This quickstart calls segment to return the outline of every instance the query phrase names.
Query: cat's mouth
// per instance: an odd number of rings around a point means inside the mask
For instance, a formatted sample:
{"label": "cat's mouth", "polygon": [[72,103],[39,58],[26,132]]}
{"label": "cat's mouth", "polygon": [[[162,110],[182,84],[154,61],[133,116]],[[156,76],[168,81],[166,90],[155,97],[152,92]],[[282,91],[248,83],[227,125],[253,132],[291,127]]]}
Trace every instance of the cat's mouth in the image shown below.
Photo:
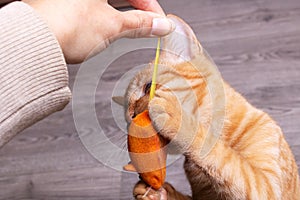
{"label": "cat's mouth", "polygon": [[135,102],[133,107],[134,109],[131,118],[133,119],[139,114],[143,112],[148,109],[149,100],[150,94],[149,96],[150,92],[152,81],[149,82],[145,84],[144,85],[142,89],[143,91],[143,96],[141,97],[136,101]]}
{"label": "cat's mouth", "polygon": [[134,111],[131,117],[133,119],[139,114],[143,112],[148,109],[149,99],[149,94],[145,94],[145,95],[135,102],[134,109]]}
{"label": "cat's mouth", "polygon": [[[137,100],[134,104],[134,109],[133,113],[131,117],[133,119],[139,114],[143,112],[148,109],[148,105],[150,100],[150,95],[151,83],[153,82],[149,81],[151,82],[146,83],[143,88],[143,93],[144,95]],[[157,84],[156,87],[156,89],[158,89],[162,86]]]}

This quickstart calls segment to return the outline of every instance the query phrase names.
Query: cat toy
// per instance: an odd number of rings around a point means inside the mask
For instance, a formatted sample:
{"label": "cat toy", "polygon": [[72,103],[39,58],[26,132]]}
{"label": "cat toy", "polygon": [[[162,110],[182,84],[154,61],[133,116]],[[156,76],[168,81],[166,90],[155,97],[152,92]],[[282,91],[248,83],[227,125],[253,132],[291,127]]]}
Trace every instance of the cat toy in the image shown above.
{"label": "cat toy", "polygon": [[[165,149],[163,148],[166,144],[166,142],[156,131],[153,127],[150,119],[148,110],[146,110],[139,114],[134,118],[129,126],[128,131],[128,145],[129,155],[131,160],[130,164],[124,167],[125,170],[138,172],[142,180],[149,185],[154,189],[157,190],[161,187],[165,180],[166,172],[166,159],[167,155]],[[160,38],[158,41],[155,60],[151,86],[150,91],[150,100],[154,97],[156,86],[156,81],[160,48]]]}

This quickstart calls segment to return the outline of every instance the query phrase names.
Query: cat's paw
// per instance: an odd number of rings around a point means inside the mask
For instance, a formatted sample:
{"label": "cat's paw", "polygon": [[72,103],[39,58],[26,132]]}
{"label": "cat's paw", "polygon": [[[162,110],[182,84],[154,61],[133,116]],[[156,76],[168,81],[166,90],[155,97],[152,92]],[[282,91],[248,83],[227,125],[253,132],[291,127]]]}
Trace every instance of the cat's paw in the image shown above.
{"label": "cat's paw", "polygon": [[160,135],[170,141],[168,148],[168,153],[184,153],[189,149],[200,130],[199,122],[195,116],[186,112],[179,103],[176,97],[172,92],[165,90],[157,90],[153,99],[149,103],[149,114],[154,127],[158,131]]}
{"label": "cat's paw", "polygon": [[165,189],[163,188],[159,189],[161,190],[157,190],[157,191],[152,189],[148,186],[142,181],[139,181],[135,186],[133,190],[133,195],[136,200],[167,200],[167,193]]}
{"label": "cat's paw", "polygon": [[181,108],[175,95],[170,92],[165,91],[157,90],[155,96],[149,103],[149,114],[153,124],[156,130],[165,138],[169,140],[173,139],[177,133],[180,127],[181,121]]}

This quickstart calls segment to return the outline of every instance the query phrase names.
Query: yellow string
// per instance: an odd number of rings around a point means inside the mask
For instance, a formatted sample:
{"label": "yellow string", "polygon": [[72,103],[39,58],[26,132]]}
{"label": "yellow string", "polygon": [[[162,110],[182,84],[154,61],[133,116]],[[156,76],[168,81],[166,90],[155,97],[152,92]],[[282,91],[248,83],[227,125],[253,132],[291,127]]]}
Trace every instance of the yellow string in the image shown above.
{"label": "yellow string", "polygon": [[158,38],[157,48],[156,51],[156,55],[154,65],[153,73],[152,77],[152,81],[150,91],[150,100],[154,97],[156,86],[156,79],[157,75],[158,65],[160,50],[160,38]]}
{"label": "yellow string", "polygon": [[143,198],[145,198],[151,190],[152,189],[151,185],[146,192],[142,197]]}

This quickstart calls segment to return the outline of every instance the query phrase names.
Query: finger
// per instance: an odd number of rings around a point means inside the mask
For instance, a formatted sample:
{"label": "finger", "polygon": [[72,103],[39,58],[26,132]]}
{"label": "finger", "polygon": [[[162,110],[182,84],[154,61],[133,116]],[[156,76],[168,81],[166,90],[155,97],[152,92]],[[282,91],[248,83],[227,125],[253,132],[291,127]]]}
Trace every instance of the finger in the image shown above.
{"label": "finger", "polygon": [[160,192],[160,196],[161,194],[160,199],[161,200],[167,200],[168,199],[168,195],[166,190],[163,188],[162,189]]}
{"label": "finger", "polygon": [[140,188],[135,188],[133,192],[133,196],[144,195],[146,193],[147,189],[145,188],[138,187]]}
{"label": "finger", "polygon": [[134,186],[133,195],[133,196],[137,197],[136,196],[145,194],[147,190],[147,187],[145,183],[141,181],[140,181]]}
{"label": "finger", "polygon": [[150,199],[146,196],[145,198],[143,195],[139,195],[135,197],[137,200],[152,200]]}
{"label": "finger", "polygon": [[158,0],[128,0],[129,3],[134,7],[138,9],[146,11],[151,11],[162,15],[166,15],[165,14],[163,10],[157,1]]}
{"label": "finger", "polygon": [[137,10],[132,10],[134,11],[130,11],[124,12],[122,13],[123,17],[122,31],[125,33],[124,37],[136,38],[143,37],[157,36],[158,37],[164,36],[172,32],[175,28],[175,26],[171,20],[160,15],[150,12],[143,11]]}

